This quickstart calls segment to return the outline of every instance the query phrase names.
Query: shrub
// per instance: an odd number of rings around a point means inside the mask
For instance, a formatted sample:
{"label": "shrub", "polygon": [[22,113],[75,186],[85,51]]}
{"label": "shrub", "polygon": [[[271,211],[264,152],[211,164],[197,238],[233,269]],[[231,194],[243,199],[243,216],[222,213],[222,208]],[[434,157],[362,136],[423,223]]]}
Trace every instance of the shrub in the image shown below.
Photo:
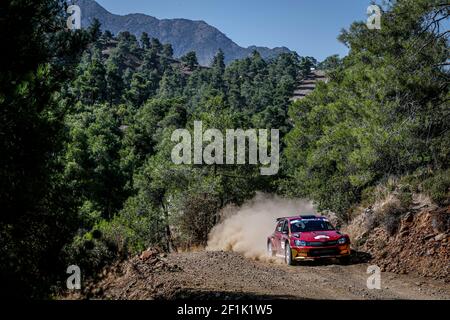
{"label": "shrub", "polygon": [[[401,215],[406,212],[406,208],[398,196],[402,194],[401,192],[395,195],[392,193],[387,195],[384,199],[378,200],[374,203],[372,213],[368,215],[365,222],[367,230],[371,230],[379,226],[382,226],[390,236],[396,233],[399,227]],[[403,202],[407,202],[411,201],[408,196],[408,201],[404,200]],[[412,193],[411,198],[412,200]]]}
{"label": "shrub", "polygon": [[425,180],[422,184],[423,192],[430,196],[433,201],[439,205],[444,205],[449,203],[450,195],[450,169],[442,171],[436,173],[431,177]]}
{"label": "shrub", "polygon": [[401,206],[401,207],[406,208],[410,206],[413,200],[413,194],[412,190],[413,190],[412,186],[408,184],[403,184],[398,187],[398,198],[400,202]]}
{"label": "shrub", "polygon": [[360,202],[361,206],[366,207],[374,203],[376,199],[376,190],[375,186],[371,186],[366,188],[362,191],[361,197],[361,201]]}
{"label": "shrub", "polygon": [[[84,275],[89,277],[94,275],[101,268],[111,262],[118,259],[125,258],[130,255],[139,253],[151,246],[160,245],[161,239],[164,239],[164,224],[161,220],[160,216],[160,212],[144,201],[144,197],[138,195],[129,199],[126,203],[125,208],[110,220],[103,219],[97,220],[91,231],[87,231],[81,228],[70,244],[65,246],[64,251],[68,265],[73,264],[80,267]],[[84,206],[85,212],[90,212],[89,206]]]}
{"label": "shrub", "polygon": [[90,229],[95,225],[95,223],[101,219],[101,211],[93,202],[89,201],[85,201],[82,205],[78,210],[78,215],[80,219],[80,226],[81,228]]}
{"label": "shrub", "polygon": [[177,231],[177,244],[182,247],[203,246],[207,244],[208,236],[216,222],[219,205],[219,201],[214,195],[203,193],[205,194],[196,194],[185,196],[179,205],[180,210],[178,212],[172,219]]}
{"label": "shrub", "polygon": [[136,254],[146,249],[151,246],[165,246],[162,242],[165,238],[165,224],[162,218],[162,213],[144,201],[143,195],[138,195],[127,200],[126,204],[124,209],[110,221],[103,220],[95,226],[102,234],[102,240],[117,251],[117,255],[125,257],[131,254]]}
{"label": "shrub", "polygon": [[102,240],[94,239],[91,233],[87,233],[77,235],[72,242],[64,247],[63,251],[66,255],[67,265],[76,265],[80,267],[83,275],[88,277],[93,276],[95,272],[110,262],[115,259],[115,254]]}

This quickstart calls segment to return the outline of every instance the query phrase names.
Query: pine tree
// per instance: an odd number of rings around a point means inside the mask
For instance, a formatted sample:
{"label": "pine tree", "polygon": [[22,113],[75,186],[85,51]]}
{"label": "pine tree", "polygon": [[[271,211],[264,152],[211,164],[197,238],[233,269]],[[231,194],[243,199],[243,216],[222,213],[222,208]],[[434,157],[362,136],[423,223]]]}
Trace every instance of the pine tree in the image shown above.
{"label": "pine tree", "polygon": [[225,59],[223,51],[220,48],[217,54],[216,54],[214,58],[211,67],[212,69],[211,74],[212,72],[211,81],[211,85],[213,88],[221,91],[224,92],[225,88],[225,83],[223,78],[225,70],[225,64],[224,59]]}
{"label": "pine tree", "polygon": [[101,28],[101,24],[97,18],[94,18],[94,19],[89,28],[88,29],[88,34],[89,32],[91,42],[95,43],[95,42],[101,38],[102,34]]}
{"label": "pine tree", "polygon": [[194,70],[195,67],[198,66],[198,62],[197,57],[195,51],[190,51],[192,52],[189,52],[181,58],[181,60],[190,70]]}
{"label": "pine tree", "polygon": [[106,80],[107,86],[106,91],[107,101],[112,105],[120,103],[124,88],[124,85],[119,66],[114,56],[110,56],[110,57],[106,62]]}
{"label": "pine tree", "polygon": [[2,42],[2,59],[0,59],[0,134],[0,188],[0,281],[5,289],[1,297],[28,299],[49,297],[49,287],[57,282],[57,276],[65,267],[60,264],[61,250],[64,244],[68,242],[73,234],[76,221],[74,206],[64,182],[60,176],[61,161],[60,157],[65,135],[62,118],[67,111],[55,98],[60,88],[66,85],[68,78],[73,72],[73,64],[78,62],[78,54],[87,44],[89,37],[85,31],[66,32],[62,1],[40,0],[33,1],[1,1],[0,8],[2,15],[0,22],[0,38]]}
{"label": "pine tree", "polygon": [[154,38],[152,38],[151,41],[151,47],[158,55],[162,53],[163,47],[163,46],[159,40],[160,39]]}
{"label": "pine tree", "polygon": [[98,48],[94,48],[92,53],[87,53],[86,56],[90,57],[83,60],[85,65],[81,65],[82,73],[76,81],[74,85],[75,93],[78,96],[79,100],[86,104],[102,103],[106,99],[107,95],[106,71],[102,59],[101,54]]}
{"label": "pine tree", "polygon": [[150,43],[150,39],[148,33],[144,32],[143,32],[141,36],[140,43],[141,41],[141,47],[146,50],[150,48],[151,44]]}
{"label": "pine tree", "polygon": [[171,44],[164,44],[163,47],[162,51],[162,55],[166,56],[167,57],[172,58],[174,53],[173,48]]}

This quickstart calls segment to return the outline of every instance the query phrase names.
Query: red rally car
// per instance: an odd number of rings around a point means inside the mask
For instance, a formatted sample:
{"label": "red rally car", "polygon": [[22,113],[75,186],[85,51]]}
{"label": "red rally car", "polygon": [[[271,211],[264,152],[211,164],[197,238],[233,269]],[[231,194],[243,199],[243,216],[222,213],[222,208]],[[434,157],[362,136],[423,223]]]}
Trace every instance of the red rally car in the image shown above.
{"label": "red rally car", "polygon": [[350,255],[350,241],[349,236],[341,233],[333,227],[326,217],[311,215],[305,216],[298,216],[278,218],[275,230],[267,239],[267,251],[270,256],[279,256],[283,257],[288,265],[292,265],[295,261],[308,260],[313,260],[323,258],[337,258],[343,263],[348,262]]}

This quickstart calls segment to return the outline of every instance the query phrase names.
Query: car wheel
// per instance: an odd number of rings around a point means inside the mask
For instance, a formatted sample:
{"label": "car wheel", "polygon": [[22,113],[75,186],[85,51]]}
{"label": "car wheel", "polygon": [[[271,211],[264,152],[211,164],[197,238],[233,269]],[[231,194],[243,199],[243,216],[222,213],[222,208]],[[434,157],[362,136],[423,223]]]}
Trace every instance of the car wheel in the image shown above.
{"label": "car wheel", "polygon": [[270,240],[267,245],[267,252],[268,256],[272,257],[275,256],[275,251],[274,253],[272,243]]}
{"label": "car wheel", "polygon": [[285,249],[285,261],[287,265],[293,265],[294,263],[292,257],[292,251],[289,244],[287,243],[286,242]]}

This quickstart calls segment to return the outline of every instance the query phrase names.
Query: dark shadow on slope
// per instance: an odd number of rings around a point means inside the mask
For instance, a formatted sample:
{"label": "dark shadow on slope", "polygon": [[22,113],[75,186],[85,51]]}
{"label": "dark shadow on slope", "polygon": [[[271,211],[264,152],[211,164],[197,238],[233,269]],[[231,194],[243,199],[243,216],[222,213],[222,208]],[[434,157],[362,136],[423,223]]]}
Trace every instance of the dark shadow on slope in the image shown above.
{"label": "dark shadow on slope", "polygon": [[276,300],[280,299],[285,300],[290,300],[294,299],[299,300],[312,300],[307,298],[300,298],[296,296],[288,295],[268,295],[249,292],[233,292],[217,290],[202,290],[186,288],[187,289],[181,289],[174,292],[169,295],[159,296],[155,297],[155,300],[184,300],[219,301],[228,301],[251,300]]}

